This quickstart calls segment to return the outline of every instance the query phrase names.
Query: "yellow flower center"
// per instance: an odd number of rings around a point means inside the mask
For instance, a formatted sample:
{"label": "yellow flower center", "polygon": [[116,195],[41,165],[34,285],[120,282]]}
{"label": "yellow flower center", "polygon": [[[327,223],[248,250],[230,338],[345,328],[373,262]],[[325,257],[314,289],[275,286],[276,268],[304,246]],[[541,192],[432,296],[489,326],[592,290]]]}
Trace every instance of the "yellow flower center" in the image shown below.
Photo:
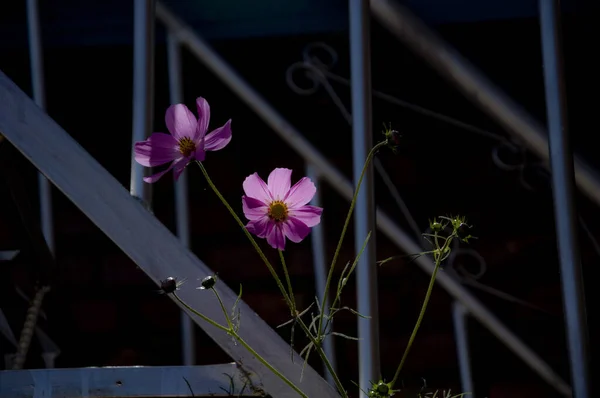
{"label": "yellow flower center", "polygon": [[186,157],[190,156],[196,149],[196,145],[195,144],[190,138],[186,137],[179,139],[179,149],[180,153]]}
{"label": "yellow flower center", "polygon": [[288,218],[288,209],[285,203],[281,201],[274,201],[269,205],[268,216],[273,220],[277,222],[284,221]]}

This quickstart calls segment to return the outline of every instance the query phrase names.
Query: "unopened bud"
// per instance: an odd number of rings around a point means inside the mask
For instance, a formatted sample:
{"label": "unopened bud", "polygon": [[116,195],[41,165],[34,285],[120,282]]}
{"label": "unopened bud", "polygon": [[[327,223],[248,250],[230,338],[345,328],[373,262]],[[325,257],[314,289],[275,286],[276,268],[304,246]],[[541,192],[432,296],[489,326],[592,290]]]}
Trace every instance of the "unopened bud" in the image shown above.
{"label": "unopened bud", "polygon": [[178,285],[176,279],[172,277],[169,277],[162,281],[161,282],[161,291],[165,293],[165,294],[169,294],[175,292],[177,289]]}
{"label": "unopened bud", "polygon": [[210,289],[214,287],[217,281],[216,275],[212,276],[208,276],[201,280],[201,286],[199,289],[203,290],[208,289]]}

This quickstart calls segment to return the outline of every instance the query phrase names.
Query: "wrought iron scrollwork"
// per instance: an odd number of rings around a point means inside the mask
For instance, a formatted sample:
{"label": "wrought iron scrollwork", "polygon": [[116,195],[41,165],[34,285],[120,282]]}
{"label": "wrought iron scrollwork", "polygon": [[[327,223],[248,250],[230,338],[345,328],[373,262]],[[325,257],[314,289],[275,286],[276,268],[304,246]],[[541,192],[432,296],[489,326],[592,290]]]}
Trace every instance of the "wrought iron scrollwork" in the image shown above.
{"label": "wrought iron scrollwork", "polygon": [[[389,94],[376,90],[372,90],[373,97],[396,105],[428,117],[441,121],[465,131],[496,141],[490,153],[495,166],[504,171],[517,173],[519,184],[528,190],[537,191],[548,182],[549,175],[542,162],[534,161],[523,146],[518,142],[501,134],[486,130],[448,116],[397,98]],[[302,54],[302,60],[289,66],[286,72],[286,81],[291,90],[299,95],[307,96],[314,95],[321,88],[325,89],[332,101],[350,126],[352,122],[352,116],[331,83],[350,86],[350,80],[333,72],[338,60],[337,52],[330,46],[322,42],[308,44]],[[445,271],[462,283],[486,292],[508,301],[547,313],[548,311],[499,290],[479,282],[487,270],[486,260],[474,249],[461,247],[459,242],[455,239],[451,253],[444,267]],[[415,221],[381,162],[376,157],[374,163],[375,167],[409,224],[417,239],[422,239],[421,231]],[[467,269],[462,260],[468,256],[473,264]]]}

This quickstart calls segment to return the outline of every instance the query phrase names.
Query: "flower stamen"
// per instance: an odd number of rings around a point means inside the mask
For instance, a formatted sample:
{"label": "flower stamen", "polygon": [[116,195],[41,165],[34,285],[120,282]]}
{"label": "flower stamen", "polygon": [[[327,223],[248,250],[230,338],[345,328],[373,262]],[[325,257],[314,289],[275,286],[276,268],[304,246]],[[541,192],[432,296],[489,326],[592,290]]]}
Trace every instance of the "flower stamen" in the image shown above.
{"label": "flower stamen", "polygon": [[274,201],[269,205],[268,214],[269,218],[277,222],[285,221],[288,216],[288,210],[287,206],[284,202],[280,201]]}
{"label": "flower stamen", "polygon": [[186,157],[190,156],[196,150],[196,146],[194,142],[190,138],[186,137],[184,137],[179,140],[179,150],[182,155]]}

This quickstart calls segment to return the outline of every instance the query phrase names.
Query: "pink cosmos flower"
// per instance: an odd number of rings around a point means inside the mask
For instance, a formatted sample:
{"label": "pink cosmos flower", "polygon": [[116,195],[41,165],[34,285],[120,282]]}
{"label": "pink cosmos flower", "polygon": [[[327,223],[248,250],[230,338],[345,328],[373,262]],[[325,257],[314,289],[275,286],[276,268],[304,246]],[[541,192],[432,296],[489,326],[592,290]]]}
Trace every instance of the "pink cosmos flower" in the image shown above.
{"label": "pink cosmos flower", "polygon": [[153,133],[147,140],[135,143],[134,149],[136,162],[147,167],[153,167],[172,162],[167,169],[143,180],[148,183],[153,183],[170,170],[174,168],[174,178],[177,180],[189,162],[195,160],[204,161],[206,151],[216,151],[222,149],[230,142],[232,134],[231,127],[231,118],[223,126],[206,135],[210,119],[210,108],[208,102],[203,97],[198,97],[196,101],[198,116],[197,120],[193,114],[184,104],[171,105],[166,112],[165,119],[167,127],[171,135],[163,133]]}
{"label": "pink cosmos flower", "polygon": [[247,230],[261,238],[266,238],[267,242],[274,248],[283,250],[285,246],[285,238],[297,243],[303,240],[310,233],[310,228],[320,223],[320,218],[323,208],[307,205],[316,192],[316,188],[309,178],[305,177],[299,180],[295,185],[291,187],[291,176],[292,170],[284,168],[276,168],[270,173],[267,184],[255,173],[247,177],[242,185],[246,195],[242,197],[243,211],[249,222],[246,226]]}

